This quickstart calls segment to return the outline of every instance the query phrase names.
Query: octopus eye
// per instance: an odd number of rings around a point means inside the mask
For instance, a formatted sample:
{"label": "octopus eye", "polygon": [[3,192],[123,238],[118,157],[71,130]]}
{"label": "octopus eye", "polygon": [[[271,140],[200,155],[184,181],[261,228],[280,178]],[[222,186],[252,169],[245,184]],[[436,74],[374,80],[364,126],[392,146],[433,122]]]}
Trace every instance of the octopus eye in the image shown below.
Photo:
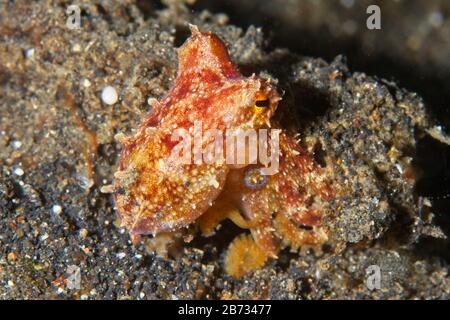
{"label": "octopus eye", "polygon": [[256,98],[253,108],[255,114],[261,116],[263,116],[266,112],[267,111],[269,106],[270,106],[270,100],[264,96],[261,96]]}
{"label": "octopus eye", "polygon": [[266,108],[270,106],[270,102],[269,99],[263,99],[261,100],[256,100],[255,105],[258,107],[262,108]]}
{"label": "octopus eye", "polygon": [[259,189],[263,187],[267,184],[268,180],[267,176],[261,173],[259,168],[249,168],[245,173],[244,180],[244,184],[249,188],[255,190]]}

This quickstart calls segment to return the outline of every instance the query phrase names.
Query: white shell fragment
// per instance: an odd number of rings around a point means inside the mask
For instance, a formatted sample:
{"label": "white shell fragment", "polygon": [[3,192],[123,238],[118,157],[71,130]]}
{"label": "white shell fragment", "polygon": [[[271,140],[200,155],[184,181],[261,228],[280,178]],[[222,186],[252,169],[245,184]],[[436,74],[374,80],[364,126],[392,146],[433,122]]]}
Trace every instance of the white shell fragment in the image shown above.
{"label": "white shell fragment", "polygon": [[118,96],[117,92],[115,88],[111,86],[105,86],[107,87],[103,88],[101,95],[101,98],[103,102],[109,105],[111,105],[115,104],[118,100]]}

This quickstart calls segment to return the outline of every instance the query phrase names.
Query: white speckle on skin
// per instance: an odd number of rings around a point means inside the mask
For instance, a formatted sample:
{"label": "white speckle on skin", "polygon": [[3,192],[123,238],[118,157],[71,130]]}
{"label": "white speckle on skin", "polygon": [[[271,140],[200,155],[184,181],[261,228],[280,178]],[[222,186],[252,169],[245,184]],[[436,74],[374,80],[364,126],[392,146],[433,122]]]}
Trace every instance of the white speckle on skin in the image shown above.
{"label": "white speckle on skin", "polygon": [[52,212],[55,214],[60,214],[62,211],[62,207],[59,205],[53,205],[52,208]]}
{"label": "white speckle on skin", "polygon": [[211,176],[209,181],[209,185],[210,185],[217,189],[217,187],[218,189],[220,185],[215,176]]}
{"label": "white speckle on skin", "polygon": [[111,105],[115,104],[118,100],[118,96],[117,92],[115,88],[111,86],[105,86],[107,87],[103,88],[101,95],[101,98],[103,102],[109,105]]}

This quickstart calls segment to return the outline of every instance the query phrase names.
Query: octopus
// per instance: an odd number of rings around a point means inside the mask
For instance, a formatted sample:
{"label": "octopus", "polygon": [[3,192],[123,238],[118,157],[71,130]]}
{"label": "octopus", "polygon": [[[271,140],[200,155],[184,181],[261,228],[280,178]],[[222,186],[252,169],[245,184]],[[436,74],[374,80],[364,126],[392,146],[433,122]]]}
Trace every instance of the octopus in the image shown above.
{"label": "octopus", "polygon": [[[298,144],[295,136],[284,130],[272,118],[281,100],[273,81],[253,75],[246,77],[242,75],[232,61],[225,45],[218,36],[210,32],[202,32],[195,26],[191,25],[191,35],[178,50],[178,71],[173,86],[144,119],[134,135],[128,136],[120,135],[119,140],[123,147],[113,185],[115,204],[122,227],[129,231],[133,243],[137,243],[143,235],[164,236],[192,226],[206,236],[212,235],[226,218],[248,232],[237,236],[228,247],[224,259],[225,271],[231,276],[239,278],[261,267],[270,259],[277,259],[280,251],[287,247],[295,251],[307,248],[319,248],[329,240],[330,232],[323,222],[327,212],[327,205],[335,195],[330,172],[316,163],[313,156]],[[250,132],[257,132],[258,143],[263,131],[271,143],[264,151],[278,156],[277,168],[270,173],[268,161],[252,157],[248,141],[226,140],[226,145],[218,143],[217,133],[238,132]],[[223,148],[227,156],[209,157],[204,157],[211,146]],[[241,161],[228,161],[232,150]],[[200,134],[211,131],[216,134]],[[193,139],[185,139],[188,134]]]}

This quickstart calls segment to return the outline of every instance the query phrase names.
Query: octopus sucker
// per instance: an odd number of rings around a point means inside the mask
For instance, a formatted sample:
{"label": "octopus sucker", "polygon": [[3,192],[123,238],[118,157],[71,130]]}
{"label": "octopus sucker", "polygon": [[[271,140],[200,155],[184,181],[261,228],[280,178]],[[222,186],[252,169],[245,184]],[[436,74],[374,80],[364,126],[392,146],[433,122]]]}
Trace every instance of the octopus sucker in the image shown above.
{"label": "octopus sucker", "polygon": [[[323,224],[330,202],[336,195],[330,172],[316,164],[313,157],[297,143],[297,138],[281,128],[272,118],[281,99],[272,81],[252,75],[248,77],[243,76],[230,58],[225,44],[213,33],[201,31],[191,24],[191,35],[178,50],[178,71],[173,86],[161,100],[153,104],[152,110],[142,121],[135,134],[128,136],[120,134],[115,137],[123,147],[112,187],[117,211],[122,226],[129,231],[134,244],[146,235],[167,237],[193,225],[205,236],[214,234],[223,220],[229,219],[241,228],[248,230],[244,235],[239,235],[230,245],[225,255],[225,271],[235,277],[240,277],[263,266],[268,258],[277,259],[280,250],[287,246],[294,250],[320,246],[331,238],[329,232]],[[251,141],[258,143],[258,156],[254,157]],[[228,133],[244,134],[243,140]],[[260,142],[267,142],[268,146],[264,149]]]}
{"label": "octopus sucker", "polygon": [[241,234],[234,239],[227,250],[224,261],[225,269],[228,274],[236,278],[239,278],[249,273],[262,267],[268,258],[268,256],[249,234]]}

